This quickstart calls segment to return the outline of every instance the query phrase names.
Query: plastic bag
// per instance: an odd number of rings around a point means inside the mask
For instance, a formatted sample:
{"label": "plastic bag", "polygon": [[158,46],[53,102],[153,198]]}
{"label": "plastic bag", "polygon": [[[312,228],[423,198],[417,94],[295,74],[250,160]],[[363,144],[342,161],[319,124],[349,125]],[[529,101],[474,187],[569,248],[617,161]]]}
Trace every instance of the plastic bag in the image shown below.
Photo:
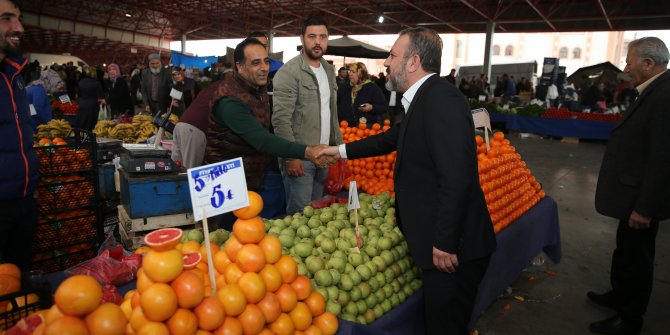
{"label": "plastic bag", "polygon": [[100,104],[99,107],[98,120],[108,120],[109,118],[108,109],[107,111],[107,106],[103,104]]}
{"label": "plastic bag", "polygon": [[320,199],[311,201],[310,206],[316,209],[328,207],[332,204],[335,203],[345,204],[349,203],[347,198],[342,198],[330,195],[328,195]]}
{"label": "plastic bag", "polygon": [[141,264],[141,255],[134,254],[126,256],[123,255],[123,250],[120,246],[114,249],[108,249],[104,251],[99,255],[91,259],[66,270],[65,273],[67,276],[71,276],[80,274],[92,276],[103,284],[122,285],[135,279],[135,275]]}
{"label": "plastic bag", "polygon": [[347,166],[347,161],[344,159],[340,159],[334,164],[330,166],[325,184],[325,188],[327,193],[332,194],[336,194],[341,191],[344,185],[346,179],[349,177],[350,173]]}

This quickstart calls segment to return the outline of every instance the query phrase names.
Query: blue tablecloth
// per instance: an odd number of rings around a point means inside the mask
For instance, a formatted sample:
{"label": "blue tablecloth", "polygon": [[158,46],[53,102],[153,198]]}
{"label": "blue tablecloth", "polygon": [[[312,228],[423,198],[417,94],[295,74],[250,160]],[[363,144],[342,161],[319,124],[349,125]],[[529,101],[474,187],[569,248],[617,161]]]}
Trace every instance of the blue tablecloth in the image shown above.
{"label": "blue tablecloth", "polygon": [[[549,197],[545,197],[525,214],[496,235],[498,244],[495,252],[492,257],[485,276],[480,285],[478,294],[472,314],[470,328],[473,328],[480,314],[503,292],[516,280],[523,269],[527,267],[530,261],[543,250],[554,263],[560,262],[562,254],[560,243],[560,232],[557,206],[555,201]],[[423,316],[423,291],[420,290],[404,302],[371,324],[366,325],[340,320],[340,328],[337,334],[344,335],[357,334],[368,335],[379,334],[386,335],[423,334],[425,330]]]}
{"label": "blue tablecloth", "polygon": [[511,115],[495,113],[490,113],[491,122],[496,122],[505,123],[505,129],[536,134],[563,137],[571,137],[585,139],[608,139],[610,134],[616,123],[605,121],[591,121],[571,119],[559,119],[536,117],[529,117],[518,115]]}

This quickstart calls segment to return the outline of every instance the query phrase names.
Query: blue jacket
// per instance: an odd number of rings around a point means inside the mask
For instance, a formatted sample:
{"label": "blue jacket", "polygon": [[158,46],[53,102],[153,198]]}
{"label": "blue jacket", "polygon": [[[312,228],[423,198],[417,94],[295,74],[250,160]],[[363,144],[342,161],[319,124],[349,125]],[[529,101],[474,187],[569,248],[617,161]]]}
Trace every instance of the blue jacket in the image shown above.
{"label": "blue jacket", "polygon": [[42,85],[38,84],[37,85],[33,85],[26,88],[26,92],[28,101],[35,108],[36,114],[31,116],[31,123],[33,132],[37,132],[37,126],[39,125],[48,123],[52,118],[52,112],[51,107],[49,103],[48,98],[46,91]]}
{"label": "blue jacket", "polygon": [[25,59],[12,55],[7,55],[0,63],[0,138],[3,138],[0,142],[0,201],[32,196],[36,188],[38,180],[38,159],[33,144],[29,105],[25,89],[25,84],[20,72],[27,63]]}

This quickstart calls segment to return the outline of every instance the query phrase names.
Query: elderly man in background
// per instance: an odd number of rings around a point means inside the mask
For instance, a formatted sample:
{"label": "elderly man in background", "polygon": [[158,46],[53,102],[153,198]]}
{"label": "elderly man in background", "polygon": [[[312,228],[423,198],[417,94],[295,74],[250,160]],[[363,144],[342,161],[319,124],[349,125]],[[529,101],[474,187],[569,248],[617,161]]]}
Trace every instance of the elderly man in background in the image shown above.
{"label": "elderly man in background", "polygon": [[171,73],[164,67],[163,67],[160,59],[160,55],[155,53],[148,56],[149,62],[149,67],[143,70],[142,75],[142,81],[141,85],[142,97],[145,107],[145,112],[155,115],[158,111],[165,112],[170,105],[171,101],[170,92]]}
{"label": "elderly man in background", "polygon": [[631,105],[611,133],[601,167],[595,197],[595,207],[599,213],[619,220],[616,237],[616,247],[613,253],[610,274],[611,290],[602,294],[587,292],[588,298],[595,303],[614,309],[617,315],[589,325],[592,332],[603,334],[639,334],[651,294],[654,274],[655,241],[659,226],[659,221],[670,218],[670,156],[667,147],[670,137],[667,127],[670,123],[670,114],[668,110],[670,103],[670,72],[666,71],[670,55],[664,42],[654,37],[646,37],[630,42],[624,71],[631,76],[631,85],[636,87],[640,95]]}

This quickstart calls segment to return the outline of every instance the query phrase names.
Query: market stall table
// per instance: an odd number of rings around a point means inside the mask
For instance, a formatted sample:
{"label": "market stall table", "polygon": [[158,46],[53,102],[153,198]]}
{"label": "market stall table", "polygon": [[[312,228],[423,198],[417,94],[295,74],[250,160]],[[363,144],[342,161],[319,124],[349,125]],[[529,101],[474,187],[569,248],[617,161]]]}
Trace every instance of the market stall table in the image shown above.
{"label": "market stall table", "polygon": [[496,113],[490,113],[492,122],[505,123],[505,128],[509,130],[544,135],[562,137],[570,137],[584,139],[599,139],[604,140],[608,139],[610,133],[616,124],[615,122],[601,121],[594,121],[571,119],[561,119],[537,117],[530,117],[518,115],[512,115]]}

